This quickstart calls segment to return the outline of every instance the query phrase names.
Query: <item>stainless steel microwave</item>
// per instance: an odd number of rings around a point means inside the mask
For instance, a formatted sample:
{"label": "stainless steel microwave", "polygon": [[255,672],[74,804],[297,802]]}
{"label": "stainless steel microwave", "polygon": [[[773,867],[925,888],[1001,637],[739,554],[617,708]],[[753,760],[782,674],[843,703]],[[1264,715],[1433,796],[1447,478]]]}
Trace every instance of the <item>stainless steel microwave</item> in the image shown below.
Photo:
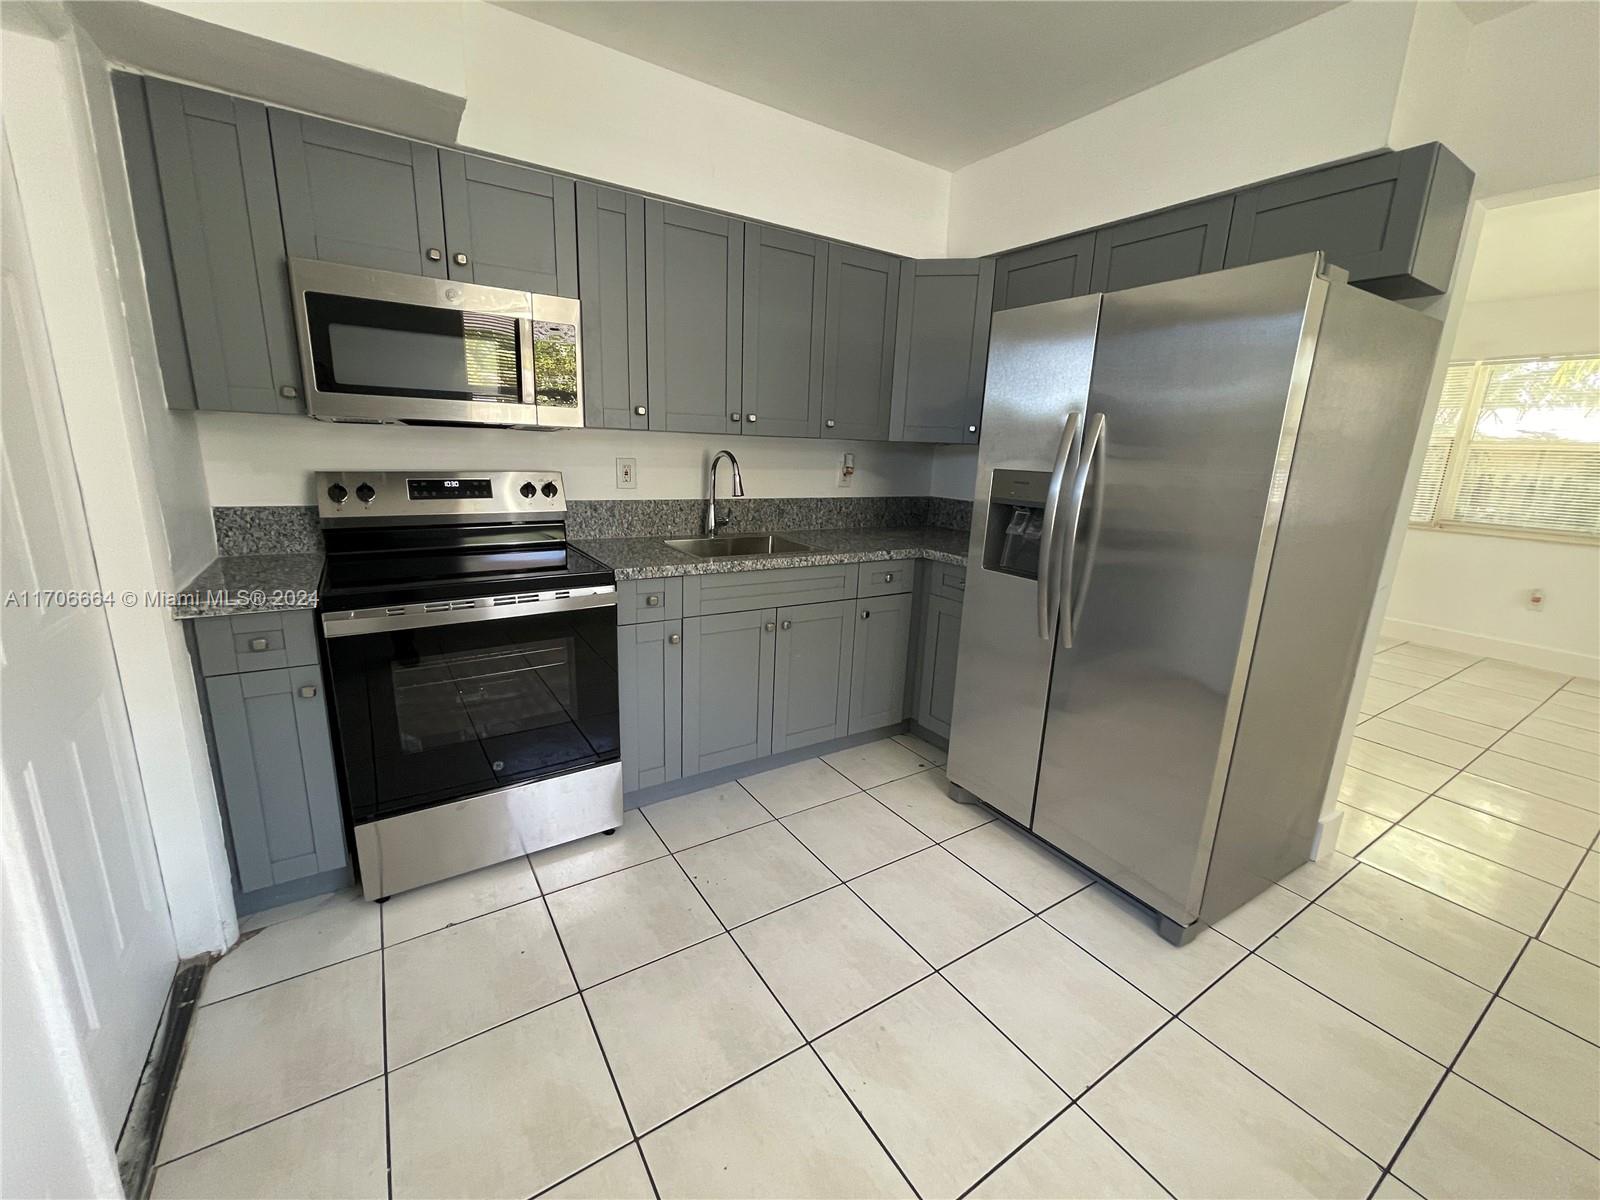
{"label": "stainless steel microwave", "polygon": [[305,259],[291,259],[290,274],[308,411],[318,419],[375,423],[456,424],[555,429],[583,426],[582,367],[578,300]]}

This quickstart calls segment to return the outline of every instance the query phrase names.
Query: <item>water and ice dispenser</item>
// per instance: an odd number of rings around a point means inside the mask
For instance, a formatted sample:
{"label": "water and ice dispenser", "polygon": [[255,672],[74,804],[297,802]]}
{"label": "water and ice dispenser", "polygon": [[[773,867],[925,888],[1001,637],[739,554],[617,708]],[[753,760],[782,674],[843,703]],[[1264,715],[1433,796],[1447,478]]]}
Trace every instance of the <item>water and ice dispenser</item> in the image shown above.
{"label": "water and ice dispenser", "polygon": [[1001,469],[991,475],[989,513],[983,548],[983,568],[1035,581],[1038,576],[1041,539],[1050,472]]}

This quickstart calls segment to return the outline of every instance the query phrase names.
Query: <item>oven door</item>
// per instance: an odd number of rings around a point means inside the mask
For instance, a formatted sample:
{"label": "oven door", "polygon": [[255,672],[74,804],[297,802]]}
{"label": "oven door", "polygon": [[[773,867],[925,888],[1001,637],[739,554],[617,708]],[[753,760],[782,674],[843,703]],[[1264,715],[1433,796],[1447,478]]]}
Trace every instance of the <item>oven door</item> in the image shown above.
{"label": "oven door", "polygon": [[353,822],[358,825],[435,805],[619,761],[615,591],[607,587],[590,594],[547,599],[462,601],[323,616],[324,639],[345,785]]}
{"label": "oven door", "polygon": [[339,420],[544,427],[582,425],[581,370],[577,301],[510,290],[296,258],[290,267],[309,412],[316,418]]}

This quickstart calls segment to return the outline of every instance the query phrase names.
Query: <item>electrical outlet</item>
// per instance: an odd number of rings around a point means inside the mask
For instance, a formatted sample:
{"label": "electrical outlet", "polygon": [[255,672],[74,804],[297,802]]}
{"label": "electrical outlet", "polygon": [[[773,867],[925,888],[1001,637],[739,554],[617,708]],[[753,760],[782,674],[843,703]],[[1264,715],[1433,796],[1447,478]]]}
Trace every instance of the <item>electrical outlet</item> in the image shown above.
{"label": "electrical outlet", "polygon": [[632,458],[620,458],[616,458],[616,488],[621,489],[636,489],[636,460]]}
{"label": "electrical outlet", "polygon": [[855,470],[853,453],[845,453],[842,460],[838,482],[838,488],[851,488]]}

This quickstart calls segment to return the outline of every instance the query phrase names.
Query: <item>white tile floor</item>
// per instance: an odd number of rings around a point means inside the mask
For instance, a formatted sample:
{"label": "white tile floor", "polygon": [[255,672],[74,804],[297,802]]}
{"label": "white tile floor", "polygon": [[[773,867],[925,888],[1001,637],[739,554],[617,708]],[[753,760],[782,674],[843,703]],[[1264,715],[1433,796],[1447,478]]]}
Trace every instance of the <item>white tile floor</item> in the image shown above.
{"label": "white tile floor", "polygon": [[1408,643],[1380,652],[1341,794],[1346,813],[1338,851],[1302,869],[1180,950],[1160,941],[1148,916],[986,811],[947,801],[939,752],[909,736],[876,743],[629,812],[624,829],[374,905],[340,895],[249,921],[251,935],[209,974],[161,1147],[156,1196],[761,1196],[1600,1197],[1600,701],[1595,684]]}

